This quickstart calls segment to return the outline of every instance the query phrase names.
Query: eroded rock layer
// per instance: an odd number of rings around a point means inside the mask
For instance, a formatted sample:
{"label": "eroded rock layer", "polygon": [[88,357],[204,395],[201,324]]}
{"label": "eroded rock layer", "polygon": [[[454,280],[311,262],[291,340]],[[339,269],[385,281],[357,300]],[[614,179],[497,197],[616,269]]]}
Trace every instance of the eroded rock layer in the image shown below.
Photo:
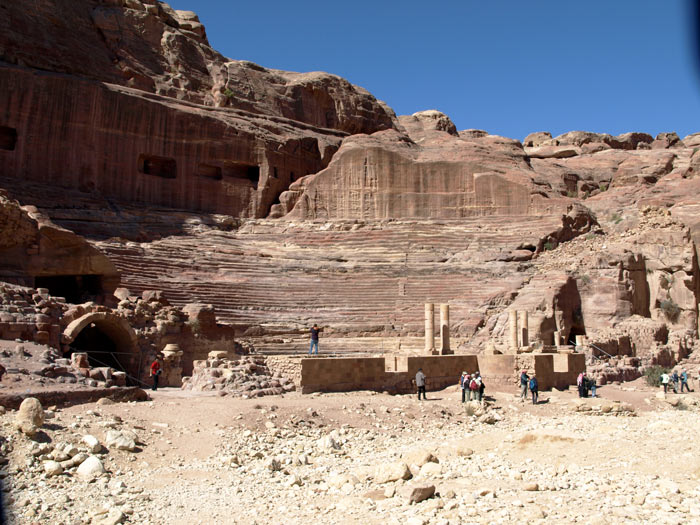
{"label": "eroded rock layer", "polygon": [[[671,365],[697,347],[699,280],[698,275],[700,135],[625,133],[618,136],[575,130],[556,137],[545,131],[529,134],[522,142],[475,129],[459,131],[447,115],[433,109],[399,117],[365,90],[329,73],[290,73],[223,57],[209,46],[204,28],[194,13],[174,10],[157,0],[39,0],[32,10],[11,3],[0,21],[0,98],[0,184],[19,204],[1,206],[5,223],[3,276],[9,280],[23,276],[96,273],[96,265],[138,294],[157,289],[173,304],[210,303],[232,327],[221,333],[253,339],[259,348],[297,352],[312,321],[326,326],[325,340],[346,338],[351,349],[377,350],[375,340],[399,340],[392,349],[422,351],[423,302],[449,303],[458,352],[508,351],[509,309],[529,313],[530,347],[575,343],[577,336],[587,336],[599,354]],[[622,368],[606,377],[628,377]],[[45,284],[53,296],[58,283]]]}

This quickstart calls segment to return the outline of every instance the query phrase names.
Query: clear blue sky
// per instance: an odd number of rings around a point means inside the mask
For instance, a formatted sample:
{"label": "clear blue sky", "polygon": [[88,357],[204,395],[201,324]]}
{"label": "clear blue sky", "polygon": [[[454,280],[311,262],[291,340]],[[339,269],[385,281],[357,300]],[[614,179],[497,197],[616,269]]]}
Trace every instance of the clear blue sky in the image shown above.
{"label": "clear blue sky", "polygon": [[532,131],[550,131],[555,135],[574,129],[610,133],[676,131],[681,137],[700,130],[700,80],[693,46],[697,46],[690,0],[594,0],[574,2],[563,0],[470,0],[396,1],[386,0],[339,2],[311,0],[296,2],[266,1],[170,0],[174,8],[196,11],[205,25],[212,46],[227,57],[252,61],[266,67],[295,71],[326,71],[346,78],[388,103],[399,115],[435,108],[449,115],[459,129],[478,128],[519,140]]}

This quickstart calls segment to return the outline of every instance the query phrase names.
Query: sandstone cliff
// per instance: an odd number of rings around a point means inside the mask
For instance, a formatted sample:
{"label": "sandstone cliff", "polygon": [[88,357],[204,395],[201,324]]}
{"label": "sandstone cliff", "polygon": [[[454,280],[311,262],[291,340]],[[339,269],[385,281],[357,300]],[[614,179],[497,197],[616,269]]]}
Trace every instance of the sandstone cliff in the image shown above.
{"label": "sandstone cliff", "polygon": [[[650,362],[673,363],[697,347],[699,280],[698,276],[700,135],[628,133],[615,136],[576,130],[553,138],[550,132],[536,132],[520,141],[473,129],[459,131],[446,114],[433,110],[399,117],[365,90],[329,73],[289,73],[223,57],[209,46],[205,30],[194,13],[176,11],[156,0],[39,0],[31,10],[11,3],[0,24],[0,136],[0,185],[23,204],[36,206],[30,214],[15,205],[5,205],[4,279],[65,273],[117,275],[135,293],[158,289],[176,306],[195,302],[215,305],[234,335],[249,337],[261,350],[303,352],[308,323],[326,325],[324,345],[339,351],[422,350],[423,302],[450,303],[457,351],[478,352],[490,346],[506,351],[508,309],[529,311],[531,339],[537,345],[553,345],[556,332],[565,344],[584,334],[602,351]],[[91,239],[91,247],[65,228]]]}

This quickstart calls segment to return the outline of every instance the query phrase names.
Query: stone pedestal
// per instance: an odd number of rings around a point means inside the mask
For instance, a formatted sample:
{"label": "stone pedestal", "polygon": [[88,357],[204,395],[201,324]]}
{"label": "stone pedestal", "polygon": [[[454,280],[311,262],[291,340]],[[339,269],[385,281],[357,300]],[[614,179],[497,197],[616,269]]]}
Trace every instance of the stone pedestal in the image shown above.
{"label": "stone pedestal", "polygon": [[171,386],[180,387],[182,384],[182,367],[181,360],[183,353],[177,344],[167,344],[162,351],[163,359],[162,373],[159,382],[159,386]]}
{"label": "stone pedestal", "polygon": [[76,369],[85,368],[89,368],[88,355],[87,353],[74,352],[71,356],[71,366]]}
{"label": "stone pedestal", "polygon": [[508,312],[509,318],[509,345],[513,350],[517,351],[518,346],[518,324],[517,313],[515,310],[511,310]]}
{"label": "stone pedestal", "polygon": [[450,348],[449,325],[449,304],[440,304],[440,339],[441,341],[440,352],[442,355],[453,354]]}
{"label": "stone pedestal", "polygon": [[425,303],[425,352],[433,353],[435,349],[434,342],[434,303]]}
{"label": "stone pedestal", "polygon": [[520,346],[525,347],[529,346],[528,327],[528,311],[519,311],[518,314],[519,336],[519,340]]}

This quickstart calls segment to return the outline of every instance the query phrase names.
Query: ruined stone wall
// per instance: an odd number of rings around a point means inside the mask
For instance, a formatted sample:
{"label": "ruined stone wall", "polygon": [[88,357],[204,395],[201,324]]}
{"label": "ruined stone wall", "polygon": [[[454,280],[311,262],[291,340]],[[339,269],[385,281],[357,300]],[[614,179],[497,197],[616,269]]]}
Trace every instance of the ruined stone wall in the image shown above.
{"label": "ruined stone wall", "polygon": [[480,371],[486,385],[515,386],[519,370],[523,368],[536,371],[540,390],[561,389],[576,383],[576,376],[585,369],[585,354],[529,354],[522,357],[513,355],[491,355],[409,356],[401,357],[397,356],[366,358],[301,358],[301,392],[326,391],[379,390],[397,393],[415,393],[414,377],[420,367],[426,375],[426,390],[435,391],[458,383],[462,371],[473,372]]}
{"label": "ruined stone wall", "polygon": [[265,356],[265,363],[272,373],[276,373],[293,381],[297,388],[301,387],[302,375],[302,358],[295,357],[279,356],[269,355],[271,356]]}

